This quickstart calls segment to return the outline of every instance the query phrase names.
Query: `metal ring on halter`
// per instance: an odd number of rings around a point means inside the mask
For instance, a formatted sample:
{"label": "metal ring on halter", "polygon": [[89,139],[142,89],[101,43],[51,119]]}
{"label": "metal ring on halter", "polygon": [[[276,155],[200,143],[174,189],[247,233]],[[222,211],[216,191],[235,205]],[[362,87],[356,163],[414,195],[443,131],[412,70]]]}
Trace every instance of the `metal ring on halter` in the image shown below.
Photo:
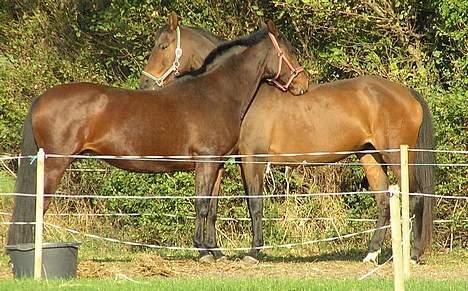
{"label": "metal ring on halter", "polygon": [[166,79],[173,71],[176,76],[180,74],[179,73],[180,60],[182,56],[182,51],[180,37],[180,32],[179,25],[176,29],[176,46],[174,60],[172,65],[159,77],[155,76],[150,73],[143,70],[142,74],[154,81],[159,87],[163,87],[165,79]]}
{"label": "metal ring on halter", "polygon": [[[280,89],[283,91],[287,91],[290,85],[294,79],[298,74],[304,70],[301,66],[295,68],[284,55],[284,53],[279,46],[279,45],[275,37],[272,33],[269,33],[269,36],[274,46],[278,52],[277,54],[279,58],[278,69],[276,74],[274,78],[270,79],[267,79],[267,81],[275,85]],[[283,60],[288,66],[291,71],[291,73],[290,77],[286,83],[282,85],[279,81],[279,77],[281,73],[282,66]]]}

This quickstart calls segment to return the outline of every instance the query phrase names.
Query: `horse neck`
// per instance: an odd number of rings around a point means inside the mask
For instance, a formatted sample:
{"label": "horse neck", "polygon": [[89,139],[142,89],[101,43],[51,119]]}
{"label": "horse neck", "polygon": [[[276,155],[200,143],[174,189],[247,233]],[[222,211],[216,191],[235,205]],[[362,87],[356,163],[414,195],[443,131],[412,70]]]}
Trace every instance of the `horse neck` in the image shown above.
{"label": "horse neck", "polygon": [[194,45],[192,45],[191,68],[192,70],[197,69],[202,65],[205,59],[211,51],[219,45],[223,40],[217,37],[206,31],[201,31],[203,30],[185,27],[190,33],[190,37],[189,41]]}
{"label": "horse neck", "polygon": [[266,41],[263,40],[258,43],[238,54],[233,56],[226,60],[226,64],[222,64],[220,69],[224,71],[223,74],[227,80],[223,80],[219,82],[227,93],[226,95],[237,104],[239,112],[239,120],[242,120],[255,96],[257,90],[260,83],[265,78],[266,63],[268,56],[265,52],[266,46]]}

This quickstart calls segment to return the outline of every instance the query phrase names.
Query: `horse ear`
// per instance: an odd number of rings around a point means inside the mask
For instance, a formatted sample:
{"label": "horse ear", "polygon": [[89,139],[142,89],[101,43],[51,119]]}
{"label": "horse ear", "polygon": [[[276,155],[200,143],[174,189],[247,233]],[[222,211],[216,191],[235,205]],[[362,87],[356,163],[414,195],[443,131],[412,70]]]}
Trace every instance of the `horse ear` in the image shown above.
{"label": "horse ear", "polygon": [[272,33],[275,37],[279,37],[279,32],[276,26],[272,20],[268,19],[266,22],[266,25],[270,33]]}
{"label": "horse ear", "polygon": [[178,17],[176,13],[174,12],[172,12],[168,19],[168,25],[171,31],[172,30],[176,30],[176,29],[178,25]]}
{"label": "horse ear", "polygon": [[267,25],[263,19],[262,18],[258,20],[258,25],[256,25],[260,28],[264,28],[267,29]]}

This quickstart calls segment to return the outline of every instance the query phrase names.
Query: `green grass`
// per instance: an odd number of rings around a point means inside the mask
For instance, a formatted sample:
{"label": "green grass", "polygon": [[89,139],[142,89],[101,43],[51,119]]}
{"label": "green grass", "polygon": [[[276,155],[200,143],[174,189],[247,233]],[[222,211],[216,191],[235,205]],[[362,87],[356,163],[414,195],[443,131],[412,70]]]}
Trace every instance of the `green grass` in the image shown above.
{"label": "green grass", "polygon": [[[55,290],[59,289],[64,290],[169,290],[173,291],[180,290],[393,290],[393,286],[391,280],[379,280],[375,279],[359,281],[355,280],[320,280],[306,279],[302,280],[298,279],[271,279],[267,278],[255,279],[209,278],[211,279],[158,279],[137,281],[115,280],[76,280],[64,281],[56,280],[36,282],[32,280],[12,280],[0,282],[0,290]],[[457,281],[413,280],[406,283],[407,290],[468,290],[468,281]]]}
{"label": "green grass", "polygon": [[[0,193],[9,193],[14,192],[15,178],[8,173],[1,171],[0,172]],[[10,210],[12,204],[13,198],[12,196],[2,196],[4,195],[0,196],[0,211],[5,212],[9,211],[9,208]],[[9,220],[9,216],[2,216],[0,219]],[[4,234],[0,232],[2,235]]]}
{"label": "green grass", "polygon": [[14,188],[15,178],[10,175],[4,172],[1,172],[0,170],[0,193],[7,192],[12,192]]}

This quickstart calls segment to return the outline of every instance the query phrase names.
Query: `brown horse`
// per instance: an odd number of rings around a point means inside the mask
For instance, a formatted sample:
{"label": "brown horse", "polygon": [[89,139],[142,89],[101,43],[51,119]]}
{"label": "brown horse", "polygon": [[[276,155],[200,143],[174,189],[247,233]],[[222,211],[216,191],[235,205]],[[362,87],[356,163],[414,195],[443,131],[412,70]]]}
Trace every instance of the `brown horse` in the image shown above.
{"label": "brown horse", "polygon": [[[212,34],[201,29],[183,26],[179,26],[178,21],[178,16],[173,13],[168,17],[167,25],[158,30],[155,35],[155,43],[148,61],[140,78],[140,89],[153,89],[162,86],[171,82],[181,73],[185,73],[200,68],[205,58],[215,47],[221,43],[221,40]],[[199,43],[200,38],[203,40]]]}
{"label": "brown horse", "polygon": [[[266,84],[262,84],[242,124],[239,146],[240,154],[322,152],[360,150],[381,150],[399,148],[399,144],[406,144],[413,148],[434,149],[431,115],[426,102],[418,93],[399,84],[375,76],[365,76],[357,78],[312,86],[307,94],[294,98],[288,93],[281,92]],[[184,71],[198,66],[206,51],[217,45],[221,40],[203,30],[179,26],[181,34],[179,42],[185,51],[180,61],[179,71]],[[251,195],[262,195],[264,164],[248,163],[255,161],[332,162],[344,159],[347,155],[323,155],[321,156],[303,156],[262,159],[250,157],[243,160],[242,169],[246,192]],[[415,216],[414,241],[412,252],[412,260],[418,260],[430,243],[432,231],[432,202],[430,198],[412,197],[412,210]],[[363,164],[370,188],[375,191],[388,190],[387,166],[383,163],[399,164],[399,153],[395,152],[356,154]],[[175,28],[169,26],[160,32],[148,64],[145,69],[149,74],[162,75],[166,68],[158,64],[169,63],[174,57],[175,41],[176,37]],[[262,225],[262,199],[250,198],[248,204],[252,220],[253,242],[249,255],[256,259],[259,247],[263,246]],[[411,192],[433,193],[434,187],[433,167],[425,166],[411,167]],[[375,231],[369,245],[369,253],[365,261],[376,261],[385,235],[385,229]],[[389,223],[389,207],[387,195],[377,193],[376,198],[380,211],[377,223],[378,228]],[[410,163],[434,163],[434,155],[431,153],[411,152]],[[152,81],[145,74],[141,79],[141,88],[153,87]],[[393,172],[399,177],[399,166],[390,166]],[[212,212],[211,217],[216,217],[216,205],[213,205]],[[166,50],[161,49],[162,45],[172,49]],[[176,17],[171,23],[177,23]],[[215,223],[214,219],[207,223]]]}
{"label": "brown horse", "polygon": [[[191,156],[210,155],[222,156],[237,151],[241,122],[249,107],[261,82],[276,76],[285,83],[291,79],[291,70],[284,65],[278,73],[279,62],[283,61],[278,55],[288,58],[295,68],[300,68],[287,40],[283,38],[272,22],[268,21],[265,27],[248,36],[224,43],[209,53],[201,67],[163,89],[153,91],[129,90],[88,83],[60,85],[48,90],[33,102],[24,125],[22,155],[34,155],[38,147],[44,148],[46,154],[72,155],[87,152],[102,155],[187,155]],[[126,170],[142,172],[169,172],[179,170],[196,170],[196,196],[210,196],[222,164],[201,162],[195,158],[189,162],[170,162],[138,160],[106,160],[110,164]],[[195,200],[196,222],[194,238],[195,247],[205,249],[216,248],[215,241],[206,241],[205,236],[216,230],[205,227],[210,199],[200,198]],[[62,158],[48,157],[45,162],[45,193],[54,193],[65,170],[74,159],[70,157]],[[34,197],[16,197],[12,221],[34,221]],[[15,192],[24,193],[34,193],[34,165],[21,162]],[[9,231],[9,244],[32,241],[31,226],[13,225]],[[307,77],[303,74],[298,74],[291,83],[290,89],[293,94],[303,93],[308,87]],[[203,249],[200,253],[202,257],[210,253]],[[45,200],[46,209],[50,199]]]}

